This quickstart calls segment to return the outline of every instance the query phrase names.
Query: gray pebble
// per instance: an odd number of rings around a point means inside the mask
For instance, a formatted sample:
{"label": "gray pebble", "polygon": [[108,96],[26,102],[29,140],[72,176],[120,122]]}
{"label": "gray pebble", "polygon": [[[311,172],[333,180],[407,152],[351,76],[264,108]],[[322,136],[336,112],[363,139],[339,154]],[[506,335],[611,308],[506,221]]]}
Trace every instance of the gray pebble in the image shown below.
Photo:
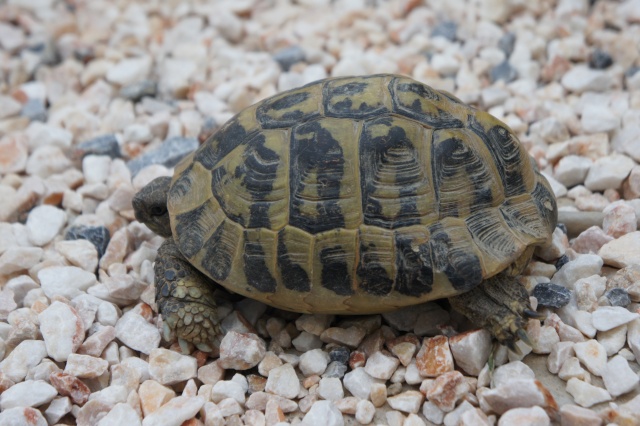
{"label": "gray pebble", "polygon": [[332,350],[331,350],[329,354],[331,361],[338,362],[343,364],[347,364],[350,354],[349,350],[345,347],[338,347]]}
{"label": "gray pebble", "polygon": [[569,262],[569,260],[568,256],[564,255],[563,255],[556,261],[555,266],[557,271],[558,270],[559,271],[565,264]]}
{"label": "gray pebble", "polygon": [[188,138],[177,136],[165,140],[160,146],[153,150],[145,153],[128,162],[127,164],[133,176],[134,176],[142,169],[152,164],[159,164],[169,168],[175,166],[179,161],[198,147],[199,143],[195,138]]}
{"label": "gray pebble", "polygon": [[296,63],[304,61],[306,57],[305,53],[301,47],[295,45],[280,50],[273,55],[273,59],[277,61],[283,71],[287,71]]}
{"label": "gray pebble", "polygon": [[323,378],[342,378],[345,374],[347,370],[347,365],[341,363],[337,361],[332,361],[327,367],[325,371],[322,375]]}
{"label": "gray pebble", "polygon": [[561,308],[569,303],[571,294],[569,289],[559,285],[551,283],[543,283],[536,285],[532,293],[532,294],[537,300],[539,305],[556,308]]}
{"label": "gray pebble", "polygon": [[80,159],[87,155],[104,155],[113,158],[120,158],[121,154],[119,144],[115,134],[107,134],[83,142],[77,145],[75,149],[74,156],[79,159]]}
{"label": "gray pebble", "polygon": [[518,75],[517,70],[507,61],[503,61],[502,63],[497,65],[490,70],[490,79],[492,83],[501,80],[503,80],[508,83],[515,80]]}
{"label": "gray pebble", "polygon": [[509,57],[513,51],[515,45],[516,39],[516,35],[511,32],[507,32],[502,36],[498,42],[498,48],[504,52],[507,57]]}
{"label": "gray pebble", "polygon": [[92,243],[96,247],[99,260],[105,252],[110,240],[110,232],[105,226],[91,226],[77,225],[69,228],[65,234],[65,240],[71,240],[84,239]]}
{"label": "gray pebble", "polygon": [[34,121],[47,122],[47,111],[44,105],[42,100],[36,99],[29,99],[23,106],[21,111],[21,115],[26,117],[30,119],[30,121]]}
{"label": "gray pebble", "polygon": [[598,48],[596,48],[591,55],[589,61],[589,66],[594,69],[605,69],[609,67],[613,64],[613,60],[611,56],[606,52]]}
{"label": "gray pebble", "polygon": [[605,294],[612,306],[627,307],[631,302],[630,296],[626,290],[622,288],[613,288]]}
{"label": "gray pebble", "polygon": [[441,36],[451,41],[456,41],[457,25],[454,21],[446,21],[438,24],[432,31],[430,35],[433,37]]}
{"label": "gray pebble", "polygon": [[153,81],[148,80],[144,80],[127,86],[122,87],[119,93],[121,97],[128,99],[134,102],[138,102],[144,97],[155,97],[157,93],[157,83]]}

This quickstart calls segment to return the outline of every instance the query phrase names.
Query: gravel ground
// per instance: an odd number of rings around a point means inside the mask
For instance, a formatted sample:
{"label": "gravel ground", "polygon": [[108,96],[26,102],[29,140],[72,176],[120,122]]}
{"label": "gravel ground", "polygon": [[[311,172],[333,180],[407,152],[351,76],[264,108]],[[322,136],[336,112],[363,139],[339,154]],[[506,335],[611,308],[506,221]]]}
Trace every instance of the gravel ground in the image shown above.
{"label": "gravel ground", "polygon": [[[640,1],[526,0],[278,0],[106,1],[6,0],[0,3],[0,417],[0,424],[161,425],[387,424],[392,425],[639,425],[640,297],[640,98]],[[161,240],[133,218],[131,196],[154,177],[171,174],[174,164],[237,111],[265,97],[324,77],[385,72],[409,75],[486,110],[510,125],[550,180],[562,211],[603,212],[603,223],[569,236],[559,226],[550,247],[540,251],[521,279],[545,321],[529,320],[528,331],[533,347],[519,342],[520,355],[492,345],[491,338],[442,304],[430,303],[390,314],[354,317],[291,314],[232,297],[220,308],[226,333],[219,354],[207,354],[166,339],[154,301],[153,262]]]}

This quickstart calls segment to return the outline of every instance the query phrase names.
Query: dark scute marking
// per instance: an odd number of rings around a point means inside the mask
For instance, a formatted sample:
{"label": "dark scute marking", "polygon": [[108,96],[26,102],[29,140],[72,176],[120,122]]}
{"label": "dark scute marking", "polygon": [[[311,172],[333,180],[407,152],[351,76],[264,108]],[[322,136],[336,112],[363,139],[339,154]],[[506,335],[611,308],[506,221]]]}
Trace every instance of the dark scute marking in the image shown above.
{"label": "dark scute marking", "polygon": [[[365,224],[383,227],[389,229],[413,225],[420,222],[420,215],[417,208],[417,193],[419,186],[423,184],[419,179],[416,150],[403,128],[392,125],[390,118],[385,117],[367,122],[359,142],[360,158],[362,205]],[[374,172],[382,167],[393,168],[395,176],[393,185],[398,189],[400,208],[395,217],[383,216],[381,203],[373,196],[376,190],[376,185]],[[367,128],[372,125],[385,125],[391,128],[386,135],[373,138]]]}
{"label": "dark scute marking", "polygon": [[368,85],[368,83],[362,82],[352,82],[345,84],[331,87],[330,91],[331,95],[353,95],[364,92]]}
{"label": "dark scute marking", "polygon": [[233,260],[234,253],[231,252],[227,246],[223,245],[225,223],[223,221],[206,243],[206,248],[202,263],[203,267],[214,280],[225,280],[228,276],[230,272]]}
{"label": "dark scute marking", "polygon": [[323,248],[320,252],[320,261],[322,265],[321,278],[322,286],[341,296],[346,296],[354,294],[352,287],[352,281],[347,264],[345,260],[346,254],[344,250],[339,246]]}
{"label": "dark scute marking", "polygon": [[390,293],[393,287],[393,280],[389,278],[388,274],[384,267],[380,264],[379,260],[375,252],[375,246],[372,244],[360,244],[360,259],[356,273],[361,279],[360,288],[370,294],[378,296],[386,295]]}
{"label": "dark scute marking", "polygon": [[[433,178],[436,195],[440,199],[441,192],[445,181],[451,182],[460,172],[463,166],[466,175],[470,177],[471,186],[468,191],[469,196],[473,196],[473,200],[470,204],[470,212],[472,213],[492,206],[493,199],[490,187],[490,171],[473,150],[460,139],[453,137],[438,143],[433,151],[432,164]],[[453,200],[447,202],[439,199],[441,213],[441,217],[459,217],[458,200]],[[467,200],[459,200],[461,203]]]}
{"label": "dark scute marking", "polygon": [[475,116],[469,115],[469,128],[477,134],[483,141],[491,153],[494,162],[499,173],[506,197],[512,197],[526,192],[526,188],[522,171],[522,167],[528,167],[528,164],[522,164],[520,153],[519,144],[506,128],[499,126],[494,126],[487,133],[477,120]]}
{"label": "dark scute marking", "polygon": [[[305,112],[299,108],[294,107],[308,100],[312,93],[305,90],[305,92],[292,93],[275,100],[269,100],[257,108],[256,115],[258,122],[265,128],[281,128],[290,126],[299,121],[319,115],[319,111]],[[277,111],[284,111],[284,113],[280,113]]]}
{"label": "dark scute marking", "polygon": [[184,170],[179,178],[175,181],[171,187],[170,193],[172,197],[182,197],[191,190],[192,184],[191,179],[189,175],[193,167],[193,163],[189,167]]}
{"label": "dark scute marking", "polygon": [[445,274],[455,289],[462,292],[475,287],[481,283],[483,278],[482,271],[482,267],[479,258],[465,247],[460,247],[454,248],[449,237],[440,224],[432,226],[432,236],[429,242],[433,261],[437,269]]}
{"label": "dark scute marking", "polygon": [[[318,122],[310,122],[301,125],[293,132],[290,159],[290,191],[291,195],[289,224],[314,234],[328,230],[345,227],[345,220],[339,204],[341,183],[344,172],[344,158],[342,149],[339,143],[328,130],[324,129]],[[316,204],[317,215],[313,217],[306,216],[301,213],[301,209],[304,203],[311,202],[302,199],[296,195],[303,191],[306,184],[316,184],[319,200]],[[316,172],[316,180],[312,182],[305,181],[306,177],[309,172]],[[311,132],[311,137],[307,139],[295,137],[299,134],[307,134]]]}
{"label": "dark scute marking", "polygon": [[201,228],[199,220],[205,211],[210,207],[206,204],[204,204],[190,211],[177,215],[176,233],[180,250],[186,258],[191,258],[203,247],[204,241],[203,235],[207,234],[209,230]]}
{"label": "dark scute marking", "polygon": [[259,241],[247,241],[247,234],[245,230],[244,259],[244,270],[247,281],[247,283],[259,291],[271,293],[275,292],[277,287],[277,283],[275,279],[271,274],[265,262],[265,254],[262,245]]}
{"label": "dark scute marking", "polygon": [[441,100],[440,99],[437,93],[426,86],[422,84],[418,83],[401,83],[397,85],[397,90],[403,92],[411,92],[416,94],[423,98],[435,101]]}
{"label": "dark scute marking", "polygon": [[245,221],[243,217],[239,215],[230,212],[226,202],[225,201],[225,190],[226,186],[224,180],[229,178],[225,167],[221,166],[212,171],[212,191],[221,208],[229,218],[240,225],[245,226]]}
{"label": "dark scute marking", "polygon": [[412,102],[411,106],[399,104],[398,92],[411,92],[433,103],[437,102],[441,103],[442,100],[438,92],[420,83],[398,83],[395,78],[390,81],[389,88],[392,94],[392,96],[395,110],[404,115],[424,123],[435,129],[450,128],[458,128],[463,127],[462,121],[452,115],[448,112],[438,107],[436,114],[422,110],[422,106],[418,98]]}
{"label": "dark scute marking", "polygon": [[410,296],[418,297],[423,294],[431,292],[433,283],[433,269],[431,263],[431,257],[430,248],[428,243],[420,245],[418,253],[411,248],[412,239],[407,237],[400,236],[396,236],[396,262],[397,270],[395,290],[402,294]]}
{"label": "dark scute marking", "polygon": [[273,189],[273,184],[276,179],[280,158],[276,152],[268,148],[264,145],[265,141],[264,135],[260,134],[248,143],[249,147],[244,154],[244,161],[235,169],[234,174],[236,178],[242,179],[242,184],[251,195],[253,201],[250,207],[250,213],[248,227],[251,228],[263,227],[270,228],[269,208],[270,204],[264,201],[271,193]]}
{"label": "dark scute marking", "polygon": [[248,135],[244,127],[239,122],[232,119],[227,126],[224,127],[205,142],[197,151],[195,155],[194,160],[199,162],[208,169],[212,170],[219,161],[233,150],[244,142]]}
{"label": "dark scute marking", "polygon": [[280,269],[284,286],[288,289],[300,292],[309,292],[311,288],[309,277],[306,271],[299,265],[292,262],[282,237],[282,232],[279,236],[277,248],[277,261],[279,269]]}
{"label": "dark scute marking", "polygon": [[270,102],[264,105],[269,107],[267,108],[278,110],[287,109],[307,100],[309,96],[309,92],[298,92],[283,97],[275,101]]}

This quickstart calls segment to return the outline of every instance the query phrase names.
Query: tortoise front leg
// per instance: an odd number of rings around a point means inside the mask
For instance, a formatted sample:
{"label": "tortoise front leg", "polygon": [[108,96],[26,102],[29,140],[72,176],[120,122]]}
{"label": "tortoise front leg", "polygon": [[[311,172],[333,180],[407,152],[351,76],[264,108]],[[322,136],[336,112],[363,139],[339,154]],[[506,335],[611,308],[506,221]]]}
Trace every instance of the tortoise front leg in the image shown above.
{"label": "tortoise front leg", "polygon": [[219,345],[222,335],[217,310],[217,306],[213,294],[215,287],[214,282],[200,272],[183,257],[172,239],[167,239],[159,248],[154,270],[155,274],[156,301],[164,322],[164,326],[174,330],[182,346],[185,341],[192,343],[199,349],[205,352],[213,351],[213,346]]}
{"label": "tortoise front leg", "polygon": [[482,282],[479,286],[463,294],[449,298],[452,307],[467,317],[473,324],[487,329],[498,341],[513,351],[517,350],[515,344],[518,339],[530,344],[525,330],[529,318],[538,318],[542,316],[531,309],[528,293],[524,287],[513,278],[500,274]]}

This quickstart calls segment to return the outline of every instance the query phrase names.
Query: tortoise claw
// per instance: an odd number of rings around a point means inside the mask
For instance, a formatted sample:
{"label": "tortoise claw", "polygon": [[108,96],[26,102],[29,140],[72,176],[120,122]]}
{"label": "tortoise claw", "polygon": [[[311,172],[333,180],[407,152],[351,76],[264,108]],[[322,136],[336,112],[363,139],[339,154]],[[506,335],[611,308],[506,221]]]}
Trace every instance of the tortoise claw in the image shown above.
{"label": "tortoise claw", "polygon": [[539,313],[533,310],[529,309],[524,309],[523,314],[527,319],[533,319],[542,320],[546,319],[546,315],[542,313]]}
{"label": "tortoise claw", "polygon": [[526,344],[531,347],[533,347],[533,345],[527,333],[522,329],[518,329],[516,333],[517,337]]}

